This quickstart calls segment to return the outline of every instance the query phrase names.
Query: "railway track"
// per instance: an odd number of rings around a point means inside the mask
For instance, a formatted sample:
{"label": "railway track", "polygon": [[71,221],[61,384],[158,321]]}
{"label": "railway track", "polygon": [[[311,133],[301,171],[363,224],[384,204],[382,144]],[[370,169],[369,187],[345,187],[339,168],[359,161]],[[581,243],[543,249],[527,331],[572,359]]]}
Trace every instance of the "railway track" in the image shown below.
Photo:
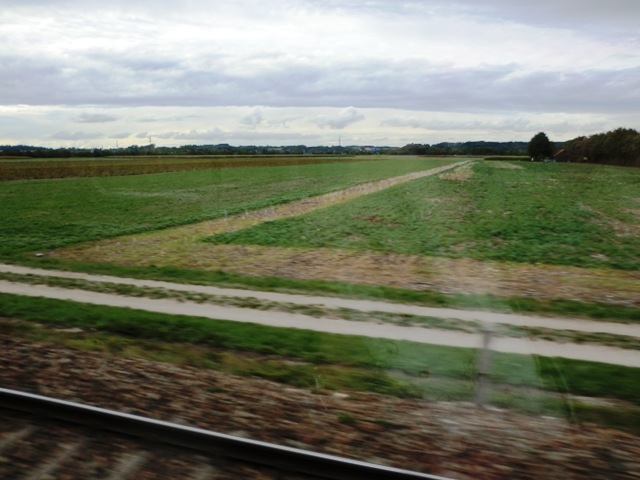
{"label": "railway track", "polygon": [[250,440],[210,431],[22,392],[0,388],[0,478],[7,480],[100,479],[110,480],[141,479],[174,479],[197,480],[220,479],[277,479],[290,480],[322,478],[326,479],[409,480],[416,479],[447,480],[440,477]]}

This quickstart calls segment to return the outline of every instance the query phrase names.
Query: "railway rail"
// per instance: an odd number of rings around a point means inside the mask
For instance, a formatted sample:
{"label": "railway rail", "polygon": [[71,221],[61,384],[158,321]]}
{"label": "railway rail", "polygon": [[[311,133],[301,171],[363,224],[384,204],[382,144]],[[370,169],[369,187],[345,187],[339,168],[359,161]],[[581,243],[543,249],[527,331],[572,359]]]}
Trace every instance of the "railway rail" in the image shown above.
{"label": "railway rail", "polygon": [[46,479],[104,478],[110,480],[157,478],[182,478],[190,480],[203,480],[213,478],[275,478],[291,480],[314,478],[349,480],[411,480],[415,479],[448,480],[441,477],[272,444],[182,425],[18,391],[0,388],[0,477],[4,479],[18,478],[27,480]]}

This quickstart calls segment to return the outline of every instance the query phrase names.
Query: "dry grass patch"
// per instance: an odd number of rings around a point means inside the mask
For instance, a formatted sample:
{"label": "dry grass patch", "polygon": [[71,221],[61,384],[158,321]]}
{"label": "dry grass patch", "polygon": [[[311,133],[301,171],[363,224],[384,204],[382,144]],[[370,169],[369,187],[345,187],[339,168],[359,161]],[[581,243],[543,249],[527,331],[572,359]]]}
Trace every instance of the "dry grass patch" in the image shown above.
{"label": "dry grass patch", "polygon": [[[615,233],[617,237],[631,237],[640,236],[640,222],[635,222],[631,223],[622,221],[612,217],[601,211],[585,204],[581,204],[581,208],[596,215],[591,221],[596,223],[598,225],[611,228]],[[631,213],[640,217],[640,210],[626,210],[627,213]]]}
{"label": "dry grass patch", "polygon": [[494,168],[511,169],[524,169],[524,167],[523,166],[512,163],[495,161],[490,161],[492,162],[484,162],[488,165]]}
{"label": "dry grass patch", "polygon": [[447,172],[440,175],[439,176],[440,179],[450,181],[465,181],[470,179],[473,175],[473,168],[472,164],[466,164],[452,171]]}
{"label": "dry grass patch", "polygon": [[482,261],[461,258],[457,259],[388,253],[321,248],[316,249],[206,244],[189,240],[151,243],[139,237],[131,238],[51,252],[52,257],[83,261],[102,262],[120,265],[157,266],[170,266],[188,269],[212,271],[220,270],[236,274],[263,277],[270,276],[304,280],[319,279],[370,285],[380,285],[415,290],[432,290],[445,293],[488,294],[505,297],[514,296],[528,296],[540,298],[563,298],[585,301],[599,301],[640,306],[637,272],[549,265],[535,265]]}

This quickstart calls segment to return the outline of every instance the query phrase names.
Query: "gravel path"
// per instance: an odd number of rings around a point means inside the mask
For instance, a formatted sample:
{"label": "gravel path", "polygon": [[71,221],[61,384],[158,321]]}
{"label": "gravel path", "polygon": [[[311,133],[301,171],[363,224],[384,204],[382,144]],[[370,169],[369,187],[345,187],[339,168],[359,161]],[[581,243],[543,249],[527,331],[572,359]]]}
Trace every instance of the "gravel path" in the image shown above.
{"label": "gravel path", "polygon": [[[279,327],[296,328],[325,332],[412,341],[441,345],[476,348],[481,345],[481,335],[459,332],[415,327],[331,319],[321,319],[306,315],[223,306],[166,299],[157,299],[134,297],[5,281],[0,281],[0,291],[5,293],[61,299],[93,304],[106,305],[172,314],[178,314],[259,324]],[[470,320],[571,330],[578,331],[612,333],[640,338],[640,326],[586,320],[545,318],[487,312],[432,308],[379,302],[261,292],[179,284],[66,272],[57,272],[0,264],[0,271],[12,273],[51,276],[205,293],[217,295],[250,297],[273,301],[323,306],[335,308],[349,308],[364,311],[379,311]],[[496,351],[525,354],[535,354],[601,362],[636,367],[640,368],[640,351],[629,350],[595,345],[584,345],[517,338],[496,337],[492,341],[491,348]]]}

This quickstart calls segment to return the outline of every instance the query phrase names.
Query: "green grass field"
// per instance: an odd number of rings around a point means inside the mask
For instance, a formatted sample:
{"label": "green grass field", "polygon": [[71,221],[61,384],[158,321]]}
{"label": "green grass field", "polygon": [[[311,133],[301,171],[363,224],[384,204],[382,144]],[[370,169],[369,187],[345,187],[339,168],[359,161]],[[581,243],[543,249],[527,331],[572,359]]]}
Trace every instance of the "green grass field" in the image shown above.
{"label": "green grass field", "polygon": [[57,247],[75,243],[175,226],[239,213],[303,198],[367,182],[451,163],[452,160],[407,158],[394,158],[370,161],[272,167],[231,168],[160,174],[0,182],[0,256],[9,256],[20,252]]}
{"label": "green grass field", "polygon": [[497,168],[500,164],[476,161],[469,176],[443,175],[419,179],[346,203],[298,217],[269,222],[241,231],[222,234],[209,238],[210,242],[307,247],[331,247],[450,257],[470,257],[476,259],[630,269],[640,269],[640,170],[590,165],[523,163],[513,164],[521,168]]}

